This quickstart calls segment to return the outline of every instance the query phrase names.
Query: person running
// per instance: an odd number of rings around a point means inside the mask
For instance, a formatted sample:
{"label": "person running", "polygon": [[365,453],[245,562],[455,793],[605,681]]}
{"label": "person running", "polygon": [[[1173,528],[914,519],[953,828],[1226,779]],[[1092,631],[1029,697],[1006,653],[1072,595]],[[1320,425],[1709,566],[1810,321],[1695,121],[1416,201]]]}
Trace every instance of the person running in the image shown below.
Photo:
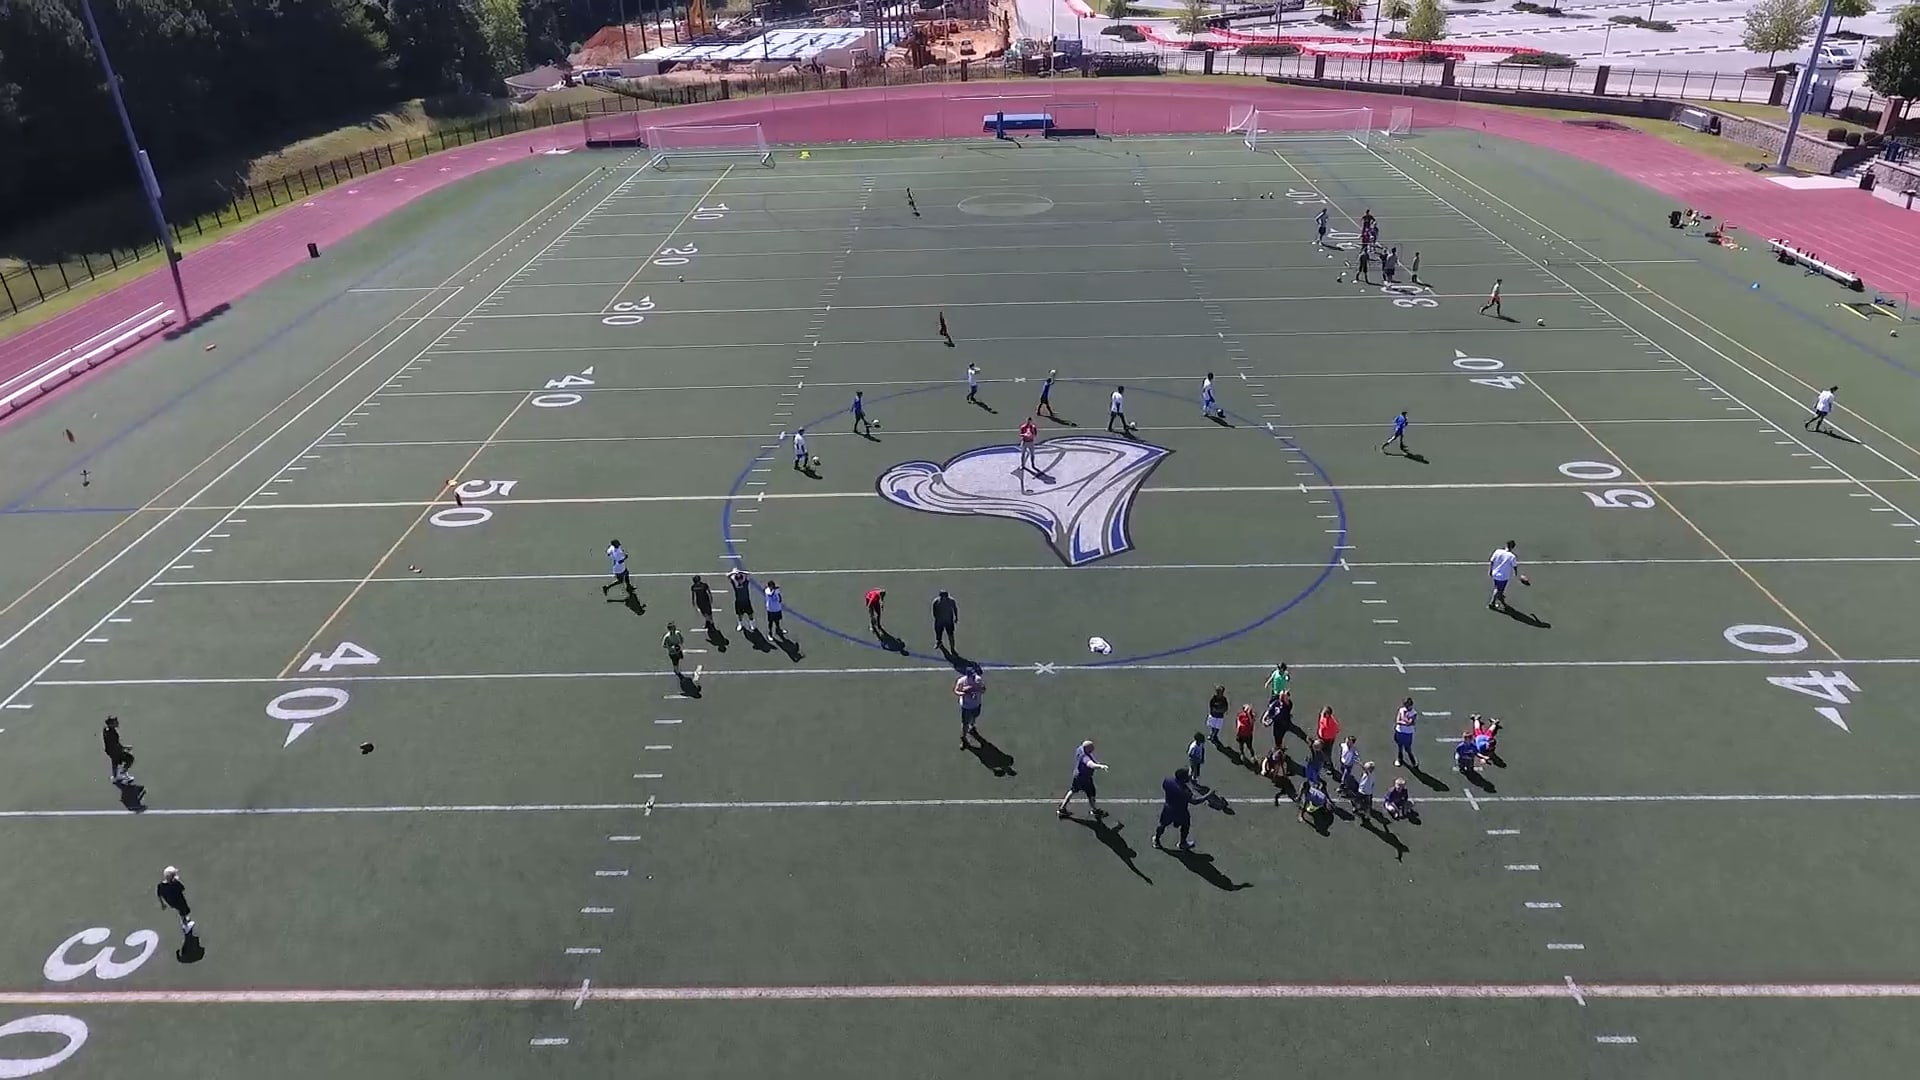
{"label": "person running", "polygon": [[1225,411],[1218,407],[1214,391],[1214,373],[1208,372],[1202,384],[1201,393],[1202,417],[1209,419],[1225,419]]}
{"label": "person running", "polygon": [[116,786],[134,785],[135,779],[130,771],[135,759],[120,737],[118,716],[110,716],[105,719],[102,731],[103,748],[110,761],[110,780]]}
{"label": "person running", "polygon": [[1489,560],[1489,572],[1492,583],[1493,593],[1487,605],[1490,610],[1511,610],[1507,603],[1506,592],[1509,581],[1517,578],[1523,586],[1530,586],[1530,580],[1520,570],[1516,551],[1517,542],[1509,539],[1503,547],[1495,549]]}
{"label": "person running", "polygon": [[197,924],[191,917],[191,908],[187,898],[184,883],[180,880],[178,868],[171,866],[163,868],[162,880],[156,887],[156,896],[161,906],[172,910],[179,918],[183,936],[193,938],[197,932]]}
{"label": "person running", "polygon": [[1820,392],[1813,407],[1812,414],[1803,426],[1808,430],[1820,433],[1827,432],[1826,422],[1832,410],[1839,387],[1836,385]]}
{"label": "person running", "polygon": [[1491,290],[1488,300],[1481,308],[1480,313],[1485,314],[1490,308],[1497,317],[1503,317],[1501,309],[1501,296],[1503,280],[1497,278]]}
{"label": "person running", "polygon": [[1134,426],[1128,420],[1124,411],[1124,386],[1117,386],[1110,397],[1110,408],[1109,419],[1106,430],[1112,433],[1116,419],[1120,424],[1120,433],[1124,435],[1130,434],[1134,430]]}
{"label": "person running", "polygon": [[737,632],[753,634],[758,632],[754,622],[754,610],[750,591],[751,577],[741,568],[736,566],[726,575],[733,594]]}
{"label": "person running", "polygon": [[1270,700],[1263,722],[1272,729],[1273,744],[1277,750],[1281,747],[1285,735],[1292,727],[1293,704],[1290,691],[1283,689],[1278,696]]}
{"label": "person running", "polygon": [[711,632],[714,628],[713,615],[713,603],[711,587],[698,575],[693,575],[690,591],[691,600],[694,608],[702,619],[704,629]]}
{"label": "person running", "polygon": [[680,665],[684,657],[684,637],[674,622],[669,621],[661,642],[669,660],[674,674],[680,675]]}
{"label": "person running", "polygon": [[955,347],[954,340],[949,332],[947,323],[944,316],[944,311],[938,312],[938,333],[944,340],[948,347]]}
{"label": "person running", "polygon": [[1196,783],[1200,782],[1206,756],[1207,737],[1201,733],[1196,732],[1187,750],[1187,755],[1190,773]]}
{"label": "person running", "polygon": [[969,749],[968,736],[978,738],[976,728],[982,707],[985,684],[980,669],[976,666],[969,666],[956,680],[953,693],[959,699],[961,724],[960,749]]}
{"label": "person running", "polygon": [[770,635],[781,640],[786,640],[783,625],[784,602],[782,592],[776,582],[770,579],[764,587],[765,607]]}
{"label": "person running", "polygon": [[1208,701],[1208,710],[1206,722],[1208,740],[1216,747],[1223,747],[1220,737],[1226,712],[1230,707],[1230,702],[1223,686],[1216,686]]}
{"label": "person running", "polygon": [[1253,747],[1255,719],[1252,707],[1249,703],[1243,705],[1236,716],[1235,739],[1237,748],[1245,764],[1251,767],[1255,764],[1256,759]]}
{"label": "person running", "polygon": [[856,390],[850,408],[853,419],[853,430],[857,433],[870,436],[873,425],[865,412],[863,397],[863,391]]}
{"label": "person running", "polygon": [[1050,394],[1057,376],[1057,370],[1050,370],[1041,387],[1037,411],[1040,415],[1044,415],[1050,419],[1059,420],[1050,402]]}
{"label": "person running", "polygon": [[1419,715],[1412,697],[1407,697],[1397,711],[1394,720],[1395,766],[1419,769],[1414,750],[1414,738]]}
{"label": "person running", "polygon": [[603,596],[616,586],[623,587],[627,596],[632,597],[637,594],[631,584],[627,564],[627,552],[618,539],[613,539],[607,549],[606,554],[610,565],[612,580],[603,587]]}
{"label": "person running", "polygon": [[865,594],[864,601],[870,624],[870,630],[877,636],[885,637],[886,633],[883,626],[883,611],[886,591],[878,589],[872,589]]}
{"label": "person running", "polygon": [[1187,769],[1177,769],[1174,774],[1163,781],[1164,805],[1152,842],[1155,849],[1163,849],[1162,836],[1169,827],[1177,828],[1180,838],[1179,847],[1180,851],[1191,851],[1196,847],[1190,836],[1191,826],[1191,806],[1206,800],[1207,795],[1194,789],[1198,777],[1190,777]]}
{"label": "person running", "polygon": [[795,471],[810,472],[808,460],[804,427],[795,430],[793,441],[793,467]]}
{"label": "person running", "polygon": [[976,364],[969,363],[966,370],[966,376],[968,388],[966,399],[967,403],[980,404],[977,395],[979,370]]}
{"label": "person running", "polygon": [[1328,229],[1328,209],[1323,206],[1317,213],[1314,219],[1316,231],[1316,241],[1320,246],[1325,246]]}
{"label": "person running", "polygon": [[1075,793],[1083,794],[1096,820],[1108,817],[1107,813],[1097,807],[1097,793],[1094,776],[1097,771],[1105,770],[1109,767],[1095,757],[1095,744],[1093,740],[1085,740],[1076,751],[1073,777],[1069,788],[1057,809],[1057,816],[1064,819],[1070,817],[1068,804]]}
{"label": "person running", "polygon": [[1020,453],[1020,467],[1035,475],[1039,474],[1035,462],[1034,452],[1037,435],[1037,426],[1030,416],[1018,429]]}
{"label": "person running", "polygon": [[1409,420],[1408,412],[1403,410],[1393,419],[1393,428],[1389,438],[1381,444],[1381,449],[1384,453],[1388,448],[1397,444],[1400,452],[1404,455],[1409,453],[1405,440],[1405,435]]}

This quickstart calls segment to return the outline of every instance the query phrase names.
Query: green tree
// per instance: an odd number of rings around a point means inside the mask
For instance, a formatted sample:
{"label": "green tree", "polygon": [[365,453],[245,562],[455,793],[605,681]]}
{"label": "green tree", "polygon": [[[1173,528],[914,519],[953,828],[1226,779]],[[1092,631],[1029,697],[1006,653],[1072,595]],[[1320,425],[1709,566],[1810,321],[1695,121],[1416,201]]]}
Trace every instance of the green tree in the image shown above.
{"label": "green tree", "polygon": [[1360,20],[1364,7],[1364,0],[1313,0],[1317,5],[1327,9],[1327,13],[1332,19],[1351,24]]}
{"label": "green tree", "polygon": [[1867,83],[1873,91],[1889,98],[1907,99],[1920,98],[1920,20],[1909,19],[1901,23],[1894,36],[1885,41],[1866,59]]}
{"label": "green tree", "polygon": [[1768,53],[1768,67],[1780,51],[1796,49],[1805,44],[1811,34],[1817,17],[1805,0],[1760,0],[1746,13],[1741,45],[1750,51]]}
{"label": "green tree", "polygon": [[429,95],[452,92],[498,94],[503,90],[481,27],[476,0],[389,0],[386,8],[390,46],[402,91],[412,94]]}
{"label": "green tree", "polygon": [[485,41],[490,62],[496,73],[503,77],[519,73],[527,68],[527,31],[520,0],[478,0],[478,18],[481,35]]}
{"label": "green tree", "polygon": [[1413,11],[1409,0],[1381,0],[1379,15],[1389,20],[1392,32],[1397,32],[1399,22],[1409,17]]}
{"label": "green tree", "polygon": [[1103,11],[1107,18],[1114,20],[1123,20],[1129,17],[1131,5],[1128,0],[1104,0]]}
{"label": "green tree", "polygon": [[1194,35],[1203,33],[1208,30],[1207,20],[1214,14],[1213,5],[1207,0],[1185,0],[1178,16],[1178,28],[1181,32]]}
{"label": "green tree", "polygon": [[[1836,17],[1833,31],[1837,33],[1847,18],[1861,18],[1875,10],[1871,0],[1834,0],[1834,13]],[[1823,8],[1823,0],[1810,0],[1810,5],[1817,19]]]}
{"label": "green tree", "polygon": [[1429,44],[1441,40],[1446,35],[1446,16],[1439,6],[1438,0],[1416,0],[1408,19],[1404,33],[1405,39]]}

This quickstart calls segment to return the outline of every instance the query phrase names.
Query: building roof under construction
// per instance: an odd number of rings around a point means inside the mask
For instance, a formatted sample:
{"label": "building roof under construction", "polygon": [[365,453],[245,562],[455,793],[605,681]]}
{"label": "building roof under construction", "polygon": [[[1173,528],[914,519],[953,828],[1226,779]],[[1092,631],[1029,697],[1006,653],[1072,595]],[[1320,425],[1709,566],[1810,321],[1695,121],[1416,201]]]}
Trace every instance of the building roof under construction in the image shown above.
{"label": "building roof under construction", "polygon": [[859,47],[871,39],[873,31],[865,28],[810,28],[774,29],[742,42],[667,45],[655,48],[635,58],[657,62],[749,62],[767,60],[790,62],[805,62],[831,50]]}

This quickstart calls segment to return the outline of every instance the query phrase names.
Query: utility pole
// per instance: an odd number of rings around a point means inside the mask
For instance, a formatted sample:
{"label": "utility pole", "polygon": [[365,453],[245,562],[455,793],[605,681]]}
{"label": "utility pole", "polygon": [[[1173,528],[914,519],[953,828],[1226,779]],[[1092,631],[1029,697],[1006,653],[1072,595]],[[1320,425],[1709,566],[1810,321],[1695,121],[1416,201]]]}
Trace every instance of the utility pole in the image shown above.
{"label": "utility pole", "polygon": [[1796,141],[1802,115],[1811,93],[1814,74],[1820,50],[1826,38],[1827,26],[1834,10],[1834,0],[1825,0],[1807,61],[1803,66],[1796,84],[1785,138],[1775,168],[1780,171],[1786,171]]}
{"label": "utility pole", "polygon": [[167,260],[183,322],[191,319],[179,265],[179,258],[172,244],[171,235],[161,205],[161,193],[147,153],[140,147],[125,106],[119,82],[103,42],[89,0],[81,0],[81,8],[90,38],[101,65],[109,92],[130,151],[133,155],[137,174],[149,208],[158,239]]}

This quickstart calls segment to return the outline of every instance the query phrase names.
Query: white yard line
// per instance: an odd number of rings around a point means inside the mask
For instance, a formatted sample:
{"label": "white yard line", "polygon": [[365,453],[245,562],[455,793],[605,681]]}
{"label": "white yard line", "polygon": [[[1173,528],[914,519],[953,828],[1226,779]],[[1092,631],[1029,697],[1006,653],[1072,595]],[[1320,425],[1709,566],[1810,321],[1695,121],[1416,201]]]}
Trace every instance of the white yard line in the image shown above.
{"label": "white yard line", "polygon": [[[594,1003],[729,1002],[882,1000],[1282,999],[1371,1000],[1568,1000],[1570,990],[1564,981],[1536,983],[1058,983],[705,986],[592,986]],[[0,1005],[12,1007],[162,1005],[507,1004],[574,1002],[582,989],[576,985],[487,988],[243,989],[143,990],[45,990],[0,992]],[[1920,998],[1920,983],[1580,983],[1579,993],[1589,999],[1620,1000],[1831,1000]],[[532,1039],[534,1045],[565,1045],[566,1038]],[[1597,1036],[1598,1041],[1634,1041],[1632,1036]]]}

